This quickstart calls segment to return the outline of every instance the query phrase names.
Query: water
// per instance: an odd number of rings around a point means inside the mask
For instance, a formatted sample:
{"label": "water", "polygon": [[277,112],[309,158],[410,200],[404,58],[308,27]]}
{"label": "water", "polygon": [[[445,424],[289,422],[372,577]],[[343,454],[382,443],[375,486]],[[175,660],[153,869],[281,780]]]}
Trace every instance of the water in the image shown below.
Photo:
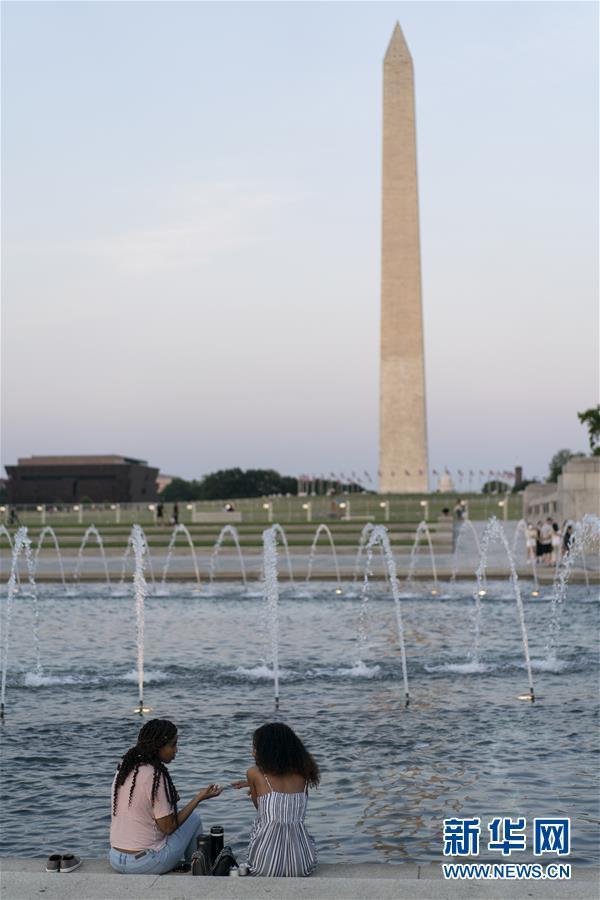
{"label": "water", "polygon": [[412,584],[413,582],[420,540],[424,534],[427,540],[430,558],[430,562],[435,589],[437,591],[438,587],[435,557],[432,544],[430,532],[426,520],[419,523],[416,531],[413,546],[411,550],[409,569],[406,579],[407,584]]}
{"label": "water", "polygon": [[[365,619],[368,606],[369,582],[373,552],[376,545],[381,546],[384,557],[389,580],[392,589],[401,657],[402,676],[404,687],[405,705],[409,705],[409,695],[404,630],[402,621],[400,595],[396,567],[387,530],[384,526],[375,526],[370,535],[367,546],[367,556],[364,573],[364,579],[362,595],[361,616],[361,624],[359,628],[359,638],[363,653],[365,649]],[[361,658],[358,663],[363,663]]]}
{"label": "water", "polygon": [[[551,608],[549,597],[525,602],[538,701],[534,704],[517,702],[525,676],[522,645],[510,584],[489,581],[482,609],[480,672],[472,672],[464,662],[472,638],[473,582],[457,582],[448,601],[414,593],[401,599],[412,704],[406,710],[400,690],[402,674],[393,619],[394,602],[388,585],[371,582],[368,648],[359,667],[356,627],[361,598],[332,597],[331,586],[312,582],[311,593],[288,586],[279,598],[280,716],[300,733],[322,767],[322,786],[310,796],[307,821],[323,862],[440,861],[442,820],[450,815],[513,816],[571,815],[574,829],[572,864],[595,864],[599,853],[597,822],[598,713],[597,600],[580,585],[568,588],[568,615],[563,615],[560,660],[553,669],[545,664],[545,644]],[[95,857],[107,853],[112,776],[120,755],[133,743],[141,722],[132,711],[138,699],[135,595],[131,583],[126,597],[114,597],[104,584],[81,584],[67,597],[59,584],[39,586],[43,674],[38,675],[31,637],[33,607],[21,592],[14,595],[7,717],[2,728],[2,854],[42,856],[58,849]],[[169,584],[168,595],[146,597],[144,702],[158,715],[171,717],[180,727],[180,752],[170,771],[184,802],[207,783],[242,777],[250,764],[253,729],[274,717],[272,666],[262,662],[270,656],[270,634],[256,627],[264,601],[247,595],[242,586],[216,584],[213,598],[197,593],[194,584]],[[230,791],[200,807],[206,826],[222,823],[236,853],[245,847],[255,810],[243,792]]]}
{"label": "water", "polygon": [[[92,537],[95,539],[99,549],[103,565],[107,585],[110,585],[110,578],[103,541],[100,533],[94,525],[90,525],[86,530],[82,539],[78,552],[76,565],[73,578],[76,582],[80,578],[83,561],[83,553],[87,544]],[[57,545],[58,554],[60,559],[60,551]]]}
{"label": "water", "polygon": [[148,547],[144,533],[139,525],[134,525],[128,543],[132,546],[135,559],[134,588],[136,616],[136,667],[138,683],[138,711],[141,715],[145,711],[144,702],[144,657],[145,645],[144,641],[145,633],[145,604],[148,593],[148,589],[145,576],[146,562],[148,555]]}
{"label": "water", "polygon": [[[37,568],[40,552],[47,536],[51,537],[55,551],[58,566],[62,584],[66,590],[66,584],[64,567],[58,539],[54,529],[50,526],[45,526],[41,531],[39,535],[34,558],[34,571],[37,571]],[[81,547],[80,552],[82,553]]]}
{"label": "water", "polygon": [[[570,551],[567,556],[561,559],[560,564],[556,566],[552,596],[552,610],[547,649],[548,661],[556,660],[561,628],[563,604],[566,598],[569,579],[576,561],[582,559],[586,576],[586,592],[590,594],[590,587],[585,564],[585,551],[594,548],[597,552],[600,541],[600,518],[594,515],[587,515],[574,525],[574,537]],[[595,592],[597,597],[598,591],[596,587]]]}
{"label": "water", "polygon": [[270,639],[270,646],[273,669],[272,674],[274,685],[274,696],[275,708],[279,707],[279,596],[277,538],[282,532],[280,526],[273,526],[263,531],[263,568],[264,598],[266,607],[268,628]]}
{"label": "water", "polygon": [[164,591],[174,548],[177,537],[180,533],[184,535],[188,544],[194,568],[196,578],[197,586],[200,587],[201,581],[196,553],[192,537],[187,527],[183,523],[179,523],[174,527],[167,551],[167,555],[163,571],[161,586],[161,590]]}
{"label": "water", "polygon": [[310,582],[313,570],[317,545],[321,534],[325,534],[328,538],[333,560],[338,588],[341,586],[340,572],[337,554],[333,536],[329,527],[325,524],[319,524],[315,532],[314,538],[311,547],[309,557],[306,581]]}
{"label": "water", "polygon": [[209,581],[212,586],[215,574],[217,558],[224,539],[228,534],[231,536],[237,551],[238,558],[241,576],[244,586],[247,586],[247,580],[245,566],[240,544],[239,540],[239,536],[236,528],[230,525],[225,525],[221,530],[213,548],[210,561],[209,572]]}
{"label": "water", "polygon": [[[458,533],[455,539],[455,546],[452,563],[451,583],[455,583],[457,575],[460,555],[465,535],[470,534],[474,543],[478,557],[481,553],[481,548],[477,532],[472,522],[468,519],[463,519],[459,526]],[[515,554],[513,542],[513,557]]]}
{"label": "water", "polygon": [[481,554],[480,563],[476,573],[477,583],[477,589],[475,594],[476,606],[476,619],[474,649],[472,655],[473,662],[477,665],[480,661],[479,656],[482,598],[487,595],[485,575],[488,549],[493,540],[498,541],[504,549],[508,562],[510,574],[510,580],[518,614],[528,679],[529,694],[528,698],[534,701],[534,693],[528,636],[520,585],[514,562],[504,530],[496,518],[492,517],[486,527],[481,544]]}
{"label": "water", "polygon": [[22,593],[22,598],[26,600],[31,597],[33,601],[33,619],[31,625],[35,658],[35,671],[38,676],[42,673],[40,654],[39,619],[39,608],[37,588],[34,578],[34,560],[31,547],[31,542],[28,536],[26,527],[20,527],[16,533],[12,547],[12,554],[10,572],[7,587],[7,596],[0,614],[0,633],[2,637],[2,644],[0,664],[1,673],[0,680],[0,719],[4,718],[10,644],[10,630],[14,597],[18,590],[22,590],[17,579],[18,563],[21,556],[25,556],[29,586],[29,594]]}

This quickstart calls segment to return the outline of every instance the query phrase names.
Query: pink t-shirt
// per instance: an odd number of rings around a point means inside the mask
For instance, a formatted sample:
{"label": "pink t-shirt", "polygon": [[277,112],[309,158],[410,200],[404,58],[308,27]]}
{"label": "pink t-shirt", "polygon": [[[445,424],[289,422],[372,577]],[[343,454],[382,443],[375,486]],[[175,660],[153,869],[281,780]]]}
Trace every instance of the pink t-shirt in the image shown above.
{"label": "pink t-shirt", "polygon": [[[111,846],[127,850],[160,849],[164,846],[167,837],[157,826],[155,820],[171,814],[173,809],[167,798],[164,778],[161,778],[153,806],[151,802],[152,784],[155,770],[152,765],[146,764],[139,767],[130,806],[128,804],[133,772],[130,773],[119,790],[116,816],[112,816],[111,823],[110,840]],[[111,796],[114,797],[114,780]]]}

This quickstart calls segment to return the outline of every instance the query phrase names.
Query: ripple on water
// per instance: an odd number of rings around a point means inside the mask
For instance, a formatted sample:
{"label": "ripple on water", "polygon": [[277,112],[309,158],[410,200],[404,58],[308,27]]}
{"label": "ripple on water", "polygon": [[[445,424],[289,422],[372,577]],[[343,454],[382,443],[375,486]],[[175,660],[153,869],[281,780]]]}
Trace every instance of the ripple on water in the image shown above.
{"label": "ripple on water", "polygon": [[[579,601],[576,590],[564,612],[557,662],[547,665],[548,603],[526,604],[534,677],[541,702],[532,706],[514,699],[526,688],[521,638],[512,606],[494,601],[482,605],[479,664],[467,658],[473,641],[473,599],[457,585],[451,602],[440,603],[422,595],[402,602],[412,706],[405,709],[393,603],[383,592],[369,608],[369,653],[358,663],[357,628],[360,603],[331,596],[331,587],[299,600],[286,591],[280,606],[281,708],[273,709],[273,678],[268,635],[252,625],[261,619],[262,599],[214,586],[212,599],[169,584],[168,598],[151,597],[146,605],[145,696],[155,715],[173,718],[180,730],[180,749],[171,771],[183,800],[208,783],[242,777],[250,764],[253,729],[266,721],[281,718],[297,730],[322,767],[322,785],[310,797],[308,822],[324,861],[439,861],[441,820],[448,814],[490,816],[571,815],[574,826],[573,842],[578,857],[588,864],[598,857],[598,835],[594,824],[597,763],[597,712],[596,605]],[[134,604],[83,586],[72,596],[43,591],[40,615],[42,673],[36,673],[31,637],[32,607],[16,603],[13,611],[6,719],[3,729],[3,826],[0,853],[40,856],[64,847],[93,857],[106,853],[110,820],[109,791],[117,760],[135,741],[141,722],[131,711],[137,700]],[[229,791],[210,804],[210,821],[225,821],[228,841],[243,854],[255,811],[242,795]]]}

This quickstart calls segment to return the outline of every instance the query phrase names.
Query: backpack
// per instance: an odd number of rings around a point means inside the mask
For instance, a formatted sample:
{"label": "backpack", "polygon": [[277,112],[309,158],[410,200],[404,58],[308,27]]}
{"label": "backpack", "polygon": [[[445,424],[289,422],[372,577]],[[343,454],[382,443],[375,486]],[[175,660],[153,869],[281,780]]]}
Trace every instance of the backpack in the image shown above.
{"label": "backpack", "polygon": [[226,844],[216,858],[210,870],[210,874],[216,876],[228,876],[231,868],[239,866],[237,862],[230,846]]}

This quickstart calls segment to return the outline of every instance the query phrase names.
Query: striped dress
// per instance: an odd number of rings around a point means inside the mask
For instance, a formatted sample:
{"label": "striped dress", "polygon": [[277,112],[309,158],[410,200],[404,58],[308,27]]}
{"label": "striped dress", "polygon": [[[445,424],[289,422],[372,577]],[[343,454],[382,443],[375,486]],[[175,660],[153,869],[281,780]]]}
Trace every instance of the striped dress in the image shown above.
{"label": "striped dress", "polygon": [[248,853],[248,863],[252,875],[275,877],[301,877],[310,875],[317,863],[317,854],[315,842],[308,833],[304,824],[308,795],[308,786],[300,793],[287,793],[274,791],[266,775],[264,775],[270,792],[258,797],[257,815],[251,832]]}

